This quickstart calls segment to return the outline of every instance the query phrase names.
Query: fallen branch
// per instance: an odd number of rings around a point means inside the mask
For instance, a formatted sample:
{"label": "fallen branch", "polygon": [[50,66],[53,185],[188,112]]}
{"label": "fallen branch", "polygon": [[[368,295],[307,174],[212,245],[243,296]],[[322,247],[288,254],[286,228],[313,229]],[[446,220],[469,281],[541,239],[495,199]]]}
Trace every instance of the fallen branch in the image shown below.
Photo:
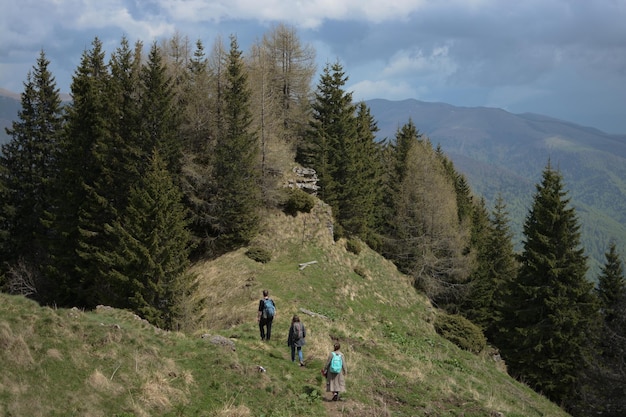
{"label": "fallen branch", "polygon": [[305,268],[309,266],[317,263],[317,261],[309,261],[311,262],[301,263],[299,265],[299,270],[303,270]]}
{"label": "fallen branch", "polygon": [[303,309],[305,308],[300,308],[300,310],[301,312],[310,316],[324,318],[324,319],[328,319],[330,318],[326,316],[318,313],[313,312],[309,310]]}

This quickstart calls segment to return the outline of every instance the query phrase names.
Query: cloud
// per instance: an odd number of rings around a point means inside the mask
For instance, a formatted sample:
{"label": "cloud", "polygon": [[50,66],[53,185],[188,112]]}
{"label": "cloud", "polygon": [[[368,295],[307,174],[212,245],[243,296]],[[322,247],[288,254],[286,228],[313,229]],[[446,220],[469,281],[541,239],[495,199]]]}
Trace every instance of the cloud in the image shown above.
{"label": "cloud", "polygon": [[[515,2],[495,0],[108,0],[22,0],[18,2],[6,2],[0,15],[0,88],[18,89],[42,48],[46,51],[62,89],[66,92],[83,50],[89,48],[94,37],[99,37],[110,54],[123,36],[146,43],[171,37],[176,31],[192,40],[201,39],[207,48],[219,36],[237,35],[241,49],[245,50],[276,23],[286,23],[295,27],[304,43],[312,45],[317,50],[318,68],[329,62],[340,60],[357,93],[363,96],[379,93],[386,98],[412,94],[432,100],[465,105],[487,105],[491,103],[511,103],[516,109],[546,103],[541,109],[562,115],[573,109],[572,91],[579,91],[581,86],[571,81],[575,79],[585,84],[586,101],[600,104],[586,104],[590,114],[615,114],[610,105],[626,108],[626,17],[626,0],[527,0]],[[571,83],[558,82],[565,71],[574,75],[565,78]],[[626,114],[621,114],[622,122],[612,124],[626,127]],[[584,114],[583,104],[577,104],[576,115]]]}
{"label": "cloud", "polygon": [[317,28],[326,20],[364,20],[375,23],[390,20],[407,18],[411,14],[428,4],[428,0],[344,0],[340,1],[332,0],[266,0],[262,2],[255,0],[160,0],[159,7],[174,19],[195,22],[212,22],[217,23],[232,19],[255,19],[261,21],[288,21],[302,28]]}
{"label": "cloud", "polygon": [[381,98],[391,100],[400,100],[408,98],[419,98],[421,94],[414,86],[404,81],[385,80],[364,80],[348,86],[347,90],[353,92],[353,99],[356,101],[366,100],[376,98]]}
{"label": "cloud", "polygon": [[449,45],[443,45],[439,46],[434,46],[429,52],[419,48],[411,50],[402,50],[397,52],[391,59],[387,66],[382,73],[383,77],[405,76],[435,76],[438,78],[444,78],[456,72],[457,66],[449,53],[450,49]]}

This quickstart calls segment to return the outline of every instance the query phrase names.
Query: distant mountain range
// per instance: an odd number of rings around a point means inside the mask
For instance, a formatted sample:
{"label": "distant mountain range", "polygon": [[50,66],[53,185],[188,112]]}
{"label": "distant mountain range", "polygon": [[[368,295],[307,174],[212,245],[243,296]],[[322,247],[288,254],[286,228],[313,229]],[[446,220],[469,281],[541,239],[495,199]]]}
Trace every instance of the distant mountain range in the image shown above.
{"label": "distant mountain range", "polygon": [[419,131],[429,138],[434,146],[440,145],[445,154],[449,156],[458,171],[464,174],[476,195],[483,196],[491,209],[498,193],[503,196],[507,204],[517,247],[520,248],[522,226],[530,207],[537,183],[541,181],[542,173],[548,162],[562,173],[565,187],[580,219],[583,244],[590,259],[590,277],[594,278],[605,261],[604,254],[611,239],[615,241],[624,260],[626,244],[626,135],[611,135],[596,129],[536,114],[513,114],[501,109],[480,107],[457,107],[449,104],[424,102],[415,100],[391,101],[376,99],[366,102],[380,129],[378,138],[394,138],[396,130],[411,119]]}
{"label": "distant mountain range", "polygon": [[[498,193],[503,196],[507,204],[517,247],[521,246],[522,226],[531,204],[535,188],[548,161],[563,174],[565,187],[578,214],[582,228],[583,245],[590,258],[590,277],[594,279],[604,261],[604,254],[611,240],[615,241],[623,259],[626,253],[626,135],[611,135],[596,129],[536,114],[513,114],[501,109],[480,107],[459,107],[443,103],[433,103],[414,100],[392,101],[377,99],[366,102],[379,126],[378,139],[394,138],[396,131],[411,119],[418,129],[449,156],[458,171],[464,174],[476,195],[484,197],[490,209]],[[6,143],[10,139],[3,129],[17,118],[17,112],[21,107],[18,94],[0,89],[0,143]]]}

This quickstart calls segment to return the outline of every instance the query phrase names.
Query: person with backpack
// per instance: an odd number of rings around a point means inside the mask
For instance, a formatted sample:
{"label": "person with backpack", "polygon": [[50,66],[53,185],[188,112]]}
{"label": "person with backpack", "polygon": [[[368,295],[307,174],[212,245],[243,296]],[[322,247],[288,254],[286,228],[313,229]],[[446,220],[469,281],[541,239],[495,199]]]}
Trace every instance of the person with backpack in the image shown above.
{"label": "person with backpack", "polygon": [[271,333],[272,323],[274,318],[276,314],[276,308],[275,304],[273,300],[269,298],[269,290],[263,290],[263,299],[260,300],[258,309],[257,320],[259,325],[261,340],[269,341],[271,337]]}
{"label": "person with backpack", "polygon": [[340,343],[335,343],[333,348],[323,369],[323,372],[326,376],[326,392],[332,392],[333,394],[332,401],[339,401],[339,393],[345,392],[345,378],[347,371],[344,354],[340,350]]}
{"label": "person with backpack", "polygon": [[296,351],[297,351],[300,365],[301,367],[305,366],[303,359],[303,355],[302,348],[305,345],[306,331],[304,324],[300,320],[299,315],[293,315],[292,322],[289,331],[287,345],[291,347],[291,358],[292,362],[295,362]]}

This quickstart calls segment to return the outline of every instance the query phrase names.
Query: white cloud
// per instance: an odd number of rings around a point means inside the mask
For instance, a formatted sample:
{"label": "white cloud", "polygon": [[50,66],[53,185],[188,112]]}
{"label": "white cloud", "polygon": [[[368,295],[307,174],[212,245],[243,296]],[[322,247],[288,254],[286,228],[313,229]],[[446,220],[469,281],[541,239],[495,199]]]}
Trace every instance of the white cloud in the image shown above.
{"label": "white cloud", "polygon": [[255,19],[259,21],[288,21],[302,28],[318,28],[322,22],[329,19],[342,20],[364,20],[376,23],[396,19],[405,19],[411,14],[428,4],[428,0],[278,0],[160,0],[160,7],[170,16],[175,19],[181,19],[192,22],[208,21],[218,23],[224,20],[233,19]]}
{"label": "white cloud", "polygon": [[410,98],[418,98],[421,94],[416,90],[415,86],[407,82],[394,80],[385,79],[383,80],[363,80],[349,86],[348,90],[353,91],[353,100],[356,101],[367,100],[375,98],[381,98],[391,100],[400,100]]}
{"label": "white cloud", "polygon": [[458,66],[450,55],[450,43],[444,45],[433,47],[431,51],[425,51],[419,48],[415,48],[411,50],[402,50],[397,52],[390,60],[387,66],[383,71],[384,77],[403,76],[434,76],[437,78],[443,79],[452,74],[456,71]]}

